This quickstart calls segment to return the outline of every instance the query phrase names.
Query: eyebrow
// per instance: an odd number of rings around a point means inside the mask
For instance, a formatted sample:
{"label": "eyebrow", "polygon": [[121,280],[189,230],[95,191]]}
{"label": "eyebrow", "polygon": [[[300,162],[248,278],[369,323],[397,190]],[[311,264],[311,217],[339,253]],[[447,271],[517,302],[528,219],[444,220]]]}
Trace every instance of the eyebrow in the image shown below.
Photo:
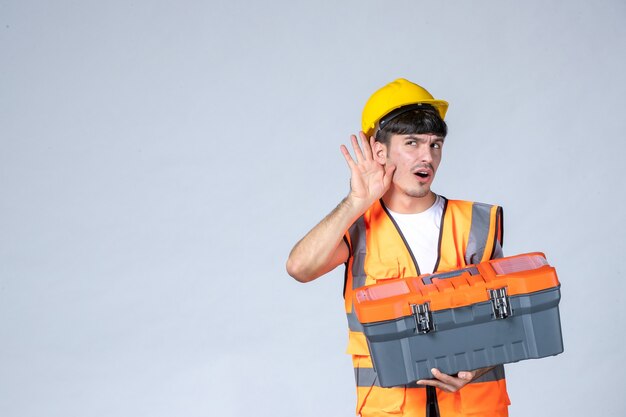
{"label": "eyebrow", "polygon": [[[420,142],[425,142],[429,141],[429,139],[421,138],[413,134],[410,134],[405,137],[405,140],[416,140]],[[445,137],[441,136],[437,136],[434,140],[435,141],[445,142]]]}

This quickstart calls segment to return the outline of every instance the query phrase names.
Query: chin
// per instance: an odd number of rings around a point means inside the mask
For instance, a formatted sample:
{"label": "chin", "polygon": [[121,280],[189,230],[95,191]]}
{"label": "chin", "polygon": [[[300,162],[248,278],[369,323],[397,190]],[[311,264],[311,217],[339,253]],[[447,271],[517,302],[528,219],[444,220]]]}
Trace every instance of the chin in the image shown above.
{"label": "chin", "polygon": [[423,198],[428,196],[431,192],[430,188],[425,188],[427,189],[412,190],[406,193],[410,196],[416,198]]}

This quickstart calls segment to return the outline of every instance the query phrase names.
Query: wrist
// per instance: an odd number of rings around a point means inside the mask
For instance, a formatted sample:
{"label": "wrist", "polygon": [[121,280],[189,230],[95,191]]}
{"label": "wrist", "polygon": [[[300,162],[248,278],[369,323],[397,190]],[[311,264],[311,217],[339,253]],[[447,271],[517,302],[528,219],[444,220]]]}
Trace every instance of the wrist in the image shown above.
{"label": "wrist", "polygon": [[343,199],[341,203],[347,210],[355,219],[362,215],[374,202],[357,197],[350,193]]}

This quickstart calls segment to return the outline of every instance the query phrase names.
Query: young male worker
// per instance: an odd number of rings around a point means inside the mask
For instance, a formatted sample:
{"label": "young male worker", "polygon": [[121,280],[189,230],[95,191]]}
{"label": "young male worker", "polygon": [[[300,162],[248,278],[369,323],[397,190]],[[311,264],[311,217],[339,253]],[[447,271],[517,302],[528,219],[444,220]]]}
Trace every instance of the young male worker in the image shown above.
{"label": "young male worker", "polygon": [[362,329],[353,311],[352,294],[356,288],[382,280],[455,269],[502,255],[502,211],[500,207],[464,201],[448,200],[430,190],[441,159],[447,128],[444,118],[449,103],[434,98],[423,88],[404,79],[399,79],[379,89],[371,96],[364,109],[360,145],[354,134],[351,138],[355,158],[343,144],[341,150],[351,172],[351,190],[339,205],[295,245],[287,260],[287,272],[298,281],[308,282],[332,270],[340,264],[346,264],[346,277],[344,297],[349,326],[349,340],[348,353],[352,355],[357,385],[357,414],[363,417],[378,416],[445,416],[507,416],[509,402],[502,366],[460,372],[455,376],[431,370],[435,378],[400,387],[384,388],[379,385]]}

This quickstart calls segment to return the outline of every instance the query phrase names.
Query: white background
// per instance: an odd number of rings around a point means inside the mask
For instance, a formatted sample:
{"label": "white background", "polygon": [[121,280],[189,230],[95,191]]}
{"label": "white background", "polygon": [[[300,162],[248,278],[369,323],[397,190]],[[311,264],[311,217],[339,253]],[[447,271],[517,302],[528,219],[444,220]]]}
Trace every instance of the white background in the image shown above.
{"label": "white background", "polygon": [[4,417],[79,416],[353,416],[355,397],[342,303],[343,268],[305,286],[295,282],[285,273],[284,262],[293,244],[347,194],[349,173],[338,147],[359,129],[361,108],[371,93],[396,77],[410,78],[451,103],[447,119],[450,131],[434,190],[444,196],[501,204],[505,211],[505,254],[543,250],[563,281],[561,310],[565,354],[507,366],[512,416],[624,416],[625,252],[624,201],[626,62],[625,1],[292,1],[58,1],[0,0],[0,415]]}

